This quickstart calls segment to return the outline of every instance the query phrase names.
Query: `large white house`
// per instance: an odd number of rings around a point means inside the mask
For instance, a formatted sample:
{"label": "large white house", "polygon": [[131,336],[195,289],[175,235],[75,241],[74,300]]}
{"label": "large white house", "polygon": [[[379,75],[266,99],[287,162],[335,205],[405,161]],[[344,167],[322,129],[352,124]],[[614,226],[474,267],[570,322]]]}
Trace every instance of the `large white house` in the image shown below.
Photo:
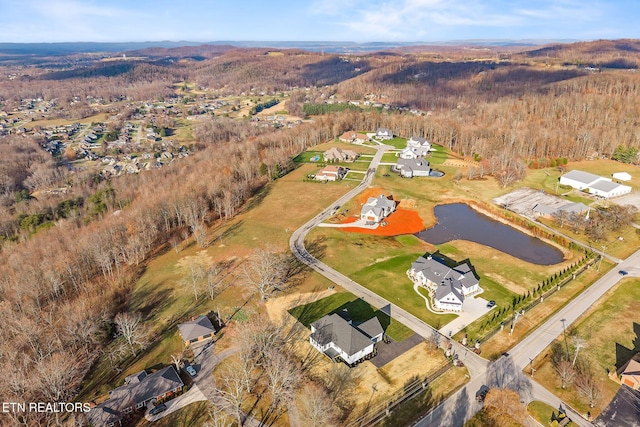
{"label": "large white house", "polygon": [[411,265],[411,269],[406,272],[409,277],[415,284],[428,288],[433,301],[434,308],[445,311],[460,312],[463,308],[464,298],[469,295],[482,291],[479,285],[479,280],[467,262],[462,263],[452,267],[448,267],[442,259],[430,255],[426,258],[421,256]]}
{"label": "large white house", "polygon": [[384,196],[384,194],[382,194],[377,197],[370,197],[362,207],[360,216],[361,220],[371,223],[378,223],[395,211],[396,205],[395,201]]}
{"label": "large white house", "polygon": [[407,147],[419,149],[423,150],[425,152],[429,152],[431,147],[431,145],[426,139],[426,138],[415,136],[414,136],[407,140]]}
{"label": "large white house", "polygon": [[632,189],[631,187],[613,182],[610,178],[607,178],[579,170],[573,170],[560,177],[560,185],[567,185],[579,190],[589,191],[589,193],[599,197],[608,198],[614,197],[630,193]]}
{"label": "large white house", "polygon": [[389,129],[385,128],[378,128],[376,131],[375,137],[378,139],[385,140],[392,139],[394,136],[393,132]]}
{"label": "large white house", "polygon": [[312,346],[332,359],[339,357],[344,360],[347,364],[352,365],[366,357],[374,352],[375,344],[382,339],[384,331],[379,321],[376,317],[356,326],[350,320],[346,320],[339,315],[334,313],[323,317],[310,325],[311,329],[310,342]]}
{"label": "large white house", "polygon": [[411,178],[415,176],[429,176],[431,170],[429,162],[423,158],[408,159],[400,158],[397,162],[396,167],[399,171],[401,176],[404,177]]}

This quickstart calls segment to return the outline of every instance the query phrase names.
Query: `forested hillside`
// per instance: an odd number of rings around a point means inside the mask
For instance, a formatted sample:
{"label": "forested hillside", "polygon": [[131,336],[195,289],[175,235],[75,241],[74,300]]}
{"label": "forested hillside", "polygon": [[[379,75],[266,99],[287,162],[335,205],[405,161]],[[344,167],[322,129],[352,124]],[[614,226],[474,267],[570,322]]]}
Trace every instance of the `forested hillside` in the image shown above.
{"label": "forested hillside", "polygon": [[[290,170],[292,158],[309,147],[330,140],[349,130],[373,130],[382,125],[405,137],[420,135],[453,151],[485,163],[490,174],[511,169],[523,173],[526,164],[560,158],[580,160],[593,155],[611,157],[617,150],[640,147],[640,76],[637,72],[639,44],[636,40],[556,46],[519,53],[490,51],[476,52],[468,59],[458,51],[450,58],[442,51],[343,56],[298,51],[220,48],[213,53],[192,48],[184,52],[156,49],[153,57],[134,61],[100,61],[65,70],[13,66],[0,81],[0,110],[13,114],[26,99],[37,98],[53,104],[49,119],[84,119],[100,113],[115,131],[141,110],[140,103],[151,104],[158,100],[175,99],[175,109],[191,117],[192,102],[212,90],[216,97],[226,95],[267,96],[286,95],[288,112],[305,116],[304,105],[360,105],[334,114],[314,116],[295,127],[257,127],[249,118],[201,114],[187,125],[194,153],[159,169],[143,170],[139,174],[108,177],[80,168],[68,168],[68,158],[43,151],[45,134],[35,135],[9,128],[0,138],[0,231],[4,237],[0,251],[0,308],[4,321],[0,327],[0,363],[6,374],[0,378],[0,396],[3,401],[63,401],[73,399],[80,382],[113,334],[113,315],[126,305],[132,284],[142,271],[146,260],[175,241],[189,237],[206,246],[206,230],[212,223],[232,219],[259,188]],[[158,113],[153,119],[156,126],[174,122],[169,113]],[[45,423],[45,414],[31,413],[27,424]],[[65,186],[67,194],[47,197],[43,191]],[[191,92],[180,92],[187,82],[196,88]],[[307,108],[307,113],[323,112],[331,109]],[[633,155],[625,161],[638,162]]]}

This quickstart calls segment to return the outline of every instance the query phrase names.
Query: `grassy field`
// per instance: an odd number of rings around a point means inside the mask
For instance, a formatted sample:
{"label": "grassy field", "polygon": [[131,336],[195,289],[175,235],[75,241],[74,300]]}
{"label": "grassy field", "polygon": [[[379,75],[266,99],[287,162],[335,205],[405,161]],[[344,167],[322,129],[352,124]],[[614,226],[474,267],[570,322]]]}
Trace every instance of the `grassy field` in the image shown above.
{"label": "grassy field", "polygon": [[449,150],[445,147],[437,145],[433,145],[433,148],[437,151],[432,151],[429,156],[428,159],[431,165],[439,165],[449,158],[448,154]]}
{"label": "grassy field", "polygon": [[[611,264],[603,262],[599,272],[594,268],[589,269],[574,280],[536,306],[519,319],[511,336],[508,327],[494,335],[482,344],[482,353],[483,357],[490,359],[498,356],[509,349],[542,324],[555,312],[566,305],[576,296],[588,288],[590,284],[611,268]],[[482,323],[486,320],[486,315],[471,324],[465,329],[471,339],[481,333]],[[455,337],[462,340],[463,331]]]}
{"label": "grassy field", "polygon": [[528,404],[527,409],[529,415],[537,421],[544,426],[550,425],[551,416],[553,412],[557,412],[554,408],[542,402],[537,401],[533,401]]}
{"label": "grassy field", "polygon": [[[313,150],[311,151],[306,151],[300,154],[293,159],[294,162],[299,163],[324,163],[323,156],[323,152],[319,151],[315,151]],[[319,159],[313,162],[310,160],[315,157],[319,157],[317,158]]]}
{"label": "grassy field", "polygon": [[[121,384],[125,376],[142,369],[171,363],[170,355],[181,351],[183,346],[176,328],[177,323],[196,315],[219,309],[223,315],[229,316],[240,306],[249,301],[243,310],[247,313],[260,310],[255,299],[250,299],[250,292],[241,286],[239,265],[252,250],[268,242],[283,250],[288,247],[289,234],[357,183],[339,183],[320,187],[312,183],[304,183],[302,178],[314,165],[304,165],[288,175],[262,189],[248,204],[246,211],[228,223],[219,224],[208,231],[212,245],[202,250],[189,239],[178,246],[179,252],[169,248],[146,264],[144,272],[132,290],[128,310],[142,312],[144,324],[148,327],[153,338],[149,347],[135,357],[129,357],[120,363],[121,373],[113,371],[107,357],[102,357],[86,377],[80,397],[89,400],[101,395]],[[213,262],[226,262],[232,264],[227,272],[230,286],[212,301],[203,292],[197,302],[190,288],[184,283],[185,269],[181,266],[185,258],[203,255]],[[297,286],[295,290],[310,291],[319,287],[326,289],[326,282],[309,275],[310,280]]]}
{"label": "grassy field", "polygon": [[363,322],[370,319],[375,315],[378,319],[383,327],[385,333],[395,341],[399,342],[411,336],[414,332],[402,324],[392,319],[386,314],[379,310],[375,309],[364,301],[358,298],[354,295],[346,292],[340,292],[312,303],[299,306],[289,310],[290,314],[300,321],[305,327],[309,328],[309,325],[327,314],[338,313],[346,308],[352,320],[359,322]]}
{"label": "grassy field", "polygon": [[387,152],[383,154],[381,161],[383,163],[396,163],[398,159],[397,153],[389,152]]}
{"label": "grassy field", "polygon": [[[632,349],[637,346],[640,332],[637,315],[640,311],[640,278],[626,278],[613,288],[590,309],[569,331],[570,336],[574,334],[586,340],[586,345],[579,355],[590,362],[602,391],[603,397],[594,408],[590,408],[579,395],[574,387],[561,388],[549,361],[550,347],[534,360],[535,379],[575,408],[585,413],[590,410],[595,418],[614,396],[620,386],[606,376],[608,371],[617,369],[633,355]],[[573,347],[569,339],[570,350],[573,354]],[[561,336],[557,341],[564,344]],[[634,348],[637,353],[640,348]]]}
{"label": "grassy field", "polygon": [[395,137],[389,140],[381,140],[381,141],[384,145],[388,145],[393,146],[393,147],[398,149],[402,149],[406,147],[407,138],[397,137]]}

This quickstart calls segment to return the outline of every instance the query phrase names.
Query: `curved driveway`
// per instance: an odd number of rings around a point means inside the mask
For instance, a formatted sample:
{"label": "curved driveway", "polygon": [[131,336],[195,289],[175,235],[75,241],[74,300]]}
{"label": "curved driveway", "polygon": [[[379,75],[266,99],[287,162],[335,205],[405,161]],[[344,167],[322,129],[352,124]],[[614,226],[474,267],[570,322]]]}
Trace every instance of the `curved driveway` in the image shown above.
{"label": "curved driveway", "polygon": [[[383,298],[318,260],[307,251],[304,244],[305,238],[309,231],[331,215],[336,205],[342,205],[367,188],[372,181],[383,154],[393,147],[383,145],[375,147],[377,151],[362,182],[305,224],[294,232],[290,239],[290,248],[292,252],[300,261],[335,283],[391,316],[425,338],[431,337],[436,330],[413,315]],[[456,342],[452,341],[453,348],[459,355],[465,355],[464,362],[473,377],[486,371],[487,361]]]}

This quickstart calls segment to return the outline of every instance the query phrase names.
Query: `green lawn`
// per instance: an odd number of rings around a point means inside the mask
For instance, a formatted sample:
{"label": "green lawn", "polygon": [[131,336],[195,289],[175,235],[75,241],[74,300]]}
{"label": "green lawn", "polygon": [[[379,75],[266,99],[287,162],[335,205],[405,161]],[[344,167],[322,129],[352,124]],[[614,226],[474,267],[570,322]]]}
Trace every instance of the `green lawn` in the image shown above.
{"label": "green lawn", "polygon": [[[324,163],[323,154],[323,152],[319,151],[305,151],[300,154],[293,159],[294,162],[299,163]],[[311,161],[312,157],[313,158],[317,156],[318,160],[314,162]]]}
{"label": "green lawn", "polygon": [[435,165],[445,163],[443,162],[449,158],[448,154],[449,150],[445,147],[438,145],[433,145],[432,148],[436,150],[431,152],[428,158],[430,164]]}
{"label": "green lawn", "polygon": [[352,320],[359,322],[363,322],[370,319],[375,315],[379,320],[386,334],[393,339],[398,342],[410,337],[413,333],[410,329],[390,317],[381,311],[375,309],[369,304],[350,293],[344,292],[340,292],[327,297],[315,302],[299,306],[289,310],[289,313],[301,322],[305,327],[309,328],[311,323],[316,321],[325,315],[339,312],[346,308]]}
{"label": "green lawn", "polygon": [[381,140],[381,142],[385,145],[389,145],[394,147],[398,149],[402,149],[406,147],[407,138],[397,137],[395,137],[389,140]]}
{"label": "green lawn", "polygon": [[427,323],[435,327],[440,327],[448,323],[458,316],[454,314],[436,314],[426,309],[425,302],[413,289],[413,283],[406,275],[406,271],[415,260],[424,253],[417,252],[398,256],[366,267],[352,274],[351,278],[389,301],[401,307]]}
{"label": "green lawn", "polygon": [[391,152],[387,152],[383,154],[381,161],[383,163],[396,163],[398,159],[397,153]]}
{"label": "green lawn", "polygon": [[544,426],[550,425],[551,416],[553,412],[557,412],[554,408],[542,402],[538,401],[531,401],[527,407],[527,410],[531,417],[532,417],[537,421]]}

